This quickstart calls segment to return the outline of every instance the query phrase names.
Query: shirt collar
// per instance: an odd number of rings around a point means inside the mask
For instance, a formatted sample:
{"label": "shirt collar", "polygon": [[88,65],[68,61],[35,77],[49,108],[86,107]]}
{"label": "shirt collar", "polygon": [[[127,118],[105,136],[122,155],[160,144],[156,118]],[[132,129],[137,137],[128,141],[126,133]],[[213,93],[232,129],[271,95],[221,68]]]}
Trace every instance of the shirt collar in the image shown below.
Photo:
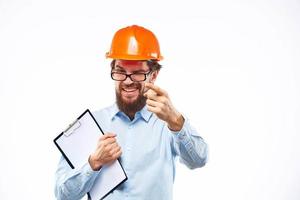
{"label": "shirt collar", "polygon": [[149,111],[148,110],[146,105],[138,112],[140,112],[143,119],[147,122],[148,122],[153,113]]}
{"label": "shirt collar", "polygon": [[112,121],[114,118],[120,111],[116,103],[114,103],[111,107],[111,113],[110,111],[111,116],[110,117]]}
{"label": "shirt collar", "polygon": [[[148,122],[153,113],[147,110],[147,106],[145,105],[141,110],[136,113],[135,117],[137,117],[137,118],[141,116],[146,122]],[[110,119],[113,120],[117,114],[121,113],[121,112],[118,107],[116,103],[114,103],[111,108],[111,110],[110,115],[111,113]]]}

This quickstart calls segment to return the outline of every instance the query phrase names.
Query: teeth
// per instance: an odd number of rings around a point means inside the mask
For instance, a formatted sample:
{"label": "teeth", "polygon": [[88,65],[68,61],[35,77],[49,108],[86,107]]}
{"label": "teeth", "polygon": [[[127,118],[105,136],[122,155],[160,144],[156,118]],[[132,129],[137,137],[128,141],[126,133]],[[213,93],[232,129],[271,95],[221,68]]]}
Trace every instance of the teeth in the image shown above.
{"label": "teeth", "polygon": [[134,88],[128,89],[130,88],[126,89],[124,87],[123,90],[127,92],[131,92],[136,90],[136,88]]}

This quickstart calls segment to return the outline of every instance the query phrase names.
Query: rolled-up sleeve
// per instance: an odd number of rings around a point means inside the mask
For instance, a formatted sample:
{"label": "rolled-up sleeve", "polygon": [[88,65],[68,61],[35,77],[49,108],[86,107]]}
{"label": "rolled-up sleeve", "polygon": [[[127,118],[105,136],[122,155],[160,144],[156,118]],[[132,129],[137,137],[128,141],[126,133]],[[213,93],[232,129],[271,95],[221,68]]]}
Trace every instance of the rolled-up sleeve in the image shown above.
{"label": "rolled-up sleeve", "polygon": [[58,200],[78,200],[85,196],[87,192],[89,192],[97,176],[101,170],[97,171],[93,171],[88,162],[78,169],[71,169],[71,168],[67,162],[63,157],[61,157],[55,176],[55,195]]}
{"label": "rolled-up sleeve", "polygon": [[208,157],[208,147],[204,140],[199,134],[194,127],[191,126],[187,118],[185,116],[184,118],[185,120],[182,129],[179,131],[175,132],[169,129],[172,135],[172,149],[175,154],[179,156],[179,158],[180,162],[185,164],[188,168],[193,169],[201,167],[205,165],[207,161]]}

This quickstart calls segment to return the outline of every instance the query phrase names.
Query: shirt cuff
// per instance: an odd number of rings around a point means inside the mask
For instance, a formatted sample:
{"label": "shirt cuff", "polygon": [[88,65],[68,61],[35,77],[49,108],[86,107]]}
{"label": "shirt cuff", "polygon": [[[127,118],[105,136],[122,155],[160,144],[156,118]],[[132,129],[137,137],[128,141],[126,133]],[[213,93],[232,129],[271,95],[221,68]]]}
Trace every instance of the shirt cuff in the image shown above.
{"label": "shirt cuff", "polygon": [[88,161],[87,163],[83,165],[82,170],[83,174],[87,176],[88,177],[96,176],[101,170],[101,169],[97,171],[94,171],[91,167]]}
{"label": "shirt cuff", "polygon": [[168,128],[177,143],[181,143],[185,145],[189,143],[190,141],[190,139],[188,135],[189,124],[187,119],[183,114],[184,122],[184,123],[181,129],[182,130],[176,131],[172,131],[172,130]]}

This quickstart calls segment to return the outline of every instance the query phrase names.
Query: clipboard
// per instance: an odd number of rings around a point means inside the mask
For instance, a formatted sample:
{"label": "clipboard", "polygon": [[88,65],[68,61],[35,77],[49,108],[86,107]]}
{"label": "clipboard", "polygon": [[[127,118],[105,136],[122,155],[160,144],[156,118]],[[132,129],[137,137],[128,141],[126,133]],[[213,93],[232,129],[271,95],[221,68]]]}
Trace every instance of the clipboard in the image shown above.
{"label": "clipboard", "polygon": [[[67,129],[65,130],[54,139],[55,144],[66,160],[72,169],[82,168],[81,167],[88,162],[88,158],[90,154],[94,152],[100,135],[104,133],[92,114],[88,109],[80,115],[73,123],[69,125]],[[126,174],[119,160],[107,165],[102,166],[92,188],[88,193],[89,199],[94,200],[99,200],[104,198],[110,193],[117,187],[128,179]]]}

